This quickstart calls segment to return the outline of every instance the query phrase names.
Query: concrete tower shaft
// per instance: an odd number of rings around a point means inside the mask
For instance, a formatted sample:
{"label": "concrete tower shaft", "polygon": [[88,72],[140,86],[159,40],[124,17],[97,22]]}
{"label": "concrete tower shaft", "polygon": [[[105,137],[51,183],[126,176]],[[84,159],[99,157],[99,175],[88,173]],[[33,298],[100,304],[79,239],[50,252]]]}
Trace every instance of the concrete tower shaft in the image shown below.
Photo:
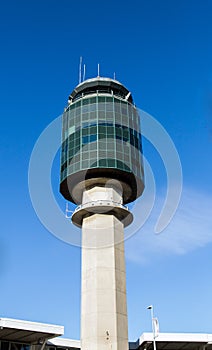
{"label": "concrete tower shaft", "polygon": [[[104,349],[128,350],[128,328],[127,315],[125,261],[124,252],[124,224],[113,215],[105,212],[101,214],[95,214],[83,219],[82,230],[82,274],[81,289],[82,293],[81,302],[81,349],[91,350]],[[113,188],[108,189],[96,187],[85,192],[83,198],[95,201],[100,196],[108,199],[112,196],[115,201],[119,202],[122,198]]]}

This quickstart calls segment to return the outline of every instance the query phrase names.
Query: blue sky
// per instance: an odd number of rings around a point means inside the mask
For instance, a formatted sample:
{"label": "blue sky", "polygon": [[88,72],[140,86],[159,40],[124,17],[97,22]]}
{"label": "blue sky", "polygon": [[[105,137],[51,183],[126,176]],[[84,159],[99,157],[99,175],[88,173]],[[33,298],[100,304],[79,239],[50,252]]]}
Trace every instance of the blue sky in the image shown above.
{"label": "blue sky", "polygon": [[[183,172],[183,190],[180,204],[175,216],[164,232],[159,235],[154,234],[154,227],[164,201],[166,182],[166,174],[158,153],[148,141],[144,140],[144,154],[151,166],[156,182],[156,200],[151,215],[140,231],[126,241],[126,248],[129,336],[133,341],[143,332],[151,330],[150,314],[146,307],[153,304],[163,332],[212,332],[212,273],[212,261],[211,257],[212,241],[211,199],[212,189],[211,175],[212,129],[212,51],[211,44],[212,30],[211,17],[212,1],[183,0],[141,1],[132,0],[129,4],[120,0],[107,2],[91,1],[51,0],[9,1],[1,3],[0,19],[1,65],[1,185],[0,276],[0,316],[65,325],[65,337],[79,339],[80,319],[80,249],[63,242],[56,238],[41,224],[31,204],[28,187],[28,170],[30,155],[37,139],[47,125],[63,112],[69,94],[78,81],[78,69],[79,57],[83,56],[86,66],[86,78],[97,76],[97,63],[100,63],[101,75],[112,77],[115,70],[116,77],[132,91],[137,106],[155,117],[165,128],[174,142],[181,160]],[[59,157],[57,153],[52,170],[52,184],[56,199],[62,209],[66,203],[58,193],[59,179]],[[54,141],[49,140],[49,150]]]}

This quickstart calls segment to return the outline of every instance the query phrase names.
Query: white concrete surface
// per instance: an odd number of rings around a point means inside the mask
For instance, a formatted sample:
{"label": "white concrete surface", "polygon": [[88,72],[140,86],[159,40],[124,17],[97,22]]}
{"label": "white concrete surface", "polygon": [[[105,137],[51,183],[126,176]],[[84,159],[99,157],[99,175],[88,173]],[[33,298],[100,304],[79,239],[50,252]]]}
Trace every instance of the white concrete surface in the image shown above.
{"label": "white concrete surface", "polygon": [[[212,334],[196,333],[159,333],[159,335],[156,339],[156,341],[161,342],[169,343],[174,342],[182,342],[195,343],[195,342],[199,343],[203,342],[204,343],[212,343]],[[140,336],[139,341],[139,345],[146,342],[151,342],[153,338],[153,337],[152,333],[145,332]]]}
{"label": "white concrete surface", "polygon": [[[126,291],[126,279],[124,249],[124,231],[123,224],[112,215],[102,214],[96,214],[83,220],[82,231],[82,278],[81,301],[81,350],[104,350],[108,349],[119,350],[128,350],[128,327],[127,314]],[[113,198],[117,201],[121,200],[121,196],[117,192],[112,189],[106,190],[102,188],[96,188],[97,197],[102,193],[105,199],[108,196]],[[84,194],[83,201],[91,200],[95,200],[95,189],[91,189],[89,193]]]}
{"label": "white concrete surface", "polygon": [[64,327],[59,325],[47,324],[37,322],[33,322],[24,320],[20,320],[8,318],[0,318],[0,329],[4,329],[5,328],[10,329],[23,330],[32,332],[45,333],[49,333],[50,335],[59,336],[64,334]]}

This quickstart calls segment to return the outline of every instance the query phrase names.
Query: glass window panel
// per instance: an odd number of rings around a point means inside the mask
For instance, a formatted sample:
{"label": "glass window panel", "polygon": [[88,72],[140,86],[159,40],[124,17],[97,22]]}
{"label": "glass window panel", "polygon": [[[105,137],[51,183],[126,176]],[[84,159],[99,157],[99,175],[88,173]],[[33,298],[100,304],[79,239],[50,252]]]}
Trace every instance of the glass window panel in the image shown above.
{"label": "glass window panel", "polygon": [[74,148],[77,150],[81,149],[80,148],[80,145],[81,143],[79,138],[75,140],[75,144]]}
{"label": "glass window panel", "polygon": [[106,133],[106,127],[104,126],[99,126],[98,128],[98,132],[104,134]]}
{"label": "glass window panel", "polygon": [[128,125],[128,117],[122,116],[122,125],[127,127]]}
{"label": "glass window panel", "polygon": [[88,122],[83,122],[82,124],[82,128],[86,128],[89,124]]}
{"label": "glass window panel", "polygon": [[69,162],[69,164],[72,162],[73,154],[70,154],[68,162]]}
{"label": "glass window panel", "polygon": [[116,123],[121,124],[121,115],[118,113],[115,114],[115,119]]}
{"label": "glass window panel", "polygon": [[105,111],[105,103],[99,103],[98,106],[98,110],[101,111]]}
{"label": "glass window panel", "polygon": [[79,171],[80,169],[80,162],[79,162],[75,164],[75,171]]}
{"label": "glass window panel", "polygon": [[69,144],[69,150],[72,150],[74,147],[74,141],[71,141]]}
{"label": "glass window panel", "polygon": [[116,145],[116,150],[122,152],[123,147],[120,141],[119,143],[117,140]]}
{"label": "glass window panel", "polygon": [[65,161],[65,162],[61,167],[61,171],[63,171],[67,166],[67,161]]}
{"label": "glass window panel", "polygon": [[129,138],[129,130],[128,129],[124,129],[123,132],[123,138],[126,142]]}
{"label": "glass window panel", "polygon": [[115,149],[115,144],[113,140],[109,140],[112,142],[109,142],[107,146],[108,150],[112,150]]}
{"label": "glass window panel", "polygon": [[73,165],[74,164],[70,164],[69,168],[68,169],[68,173],[71,174],[72,174],[74,170]]}
{"label": "glass window panel", "polygon": [[82,136],[84,136],[88,135],[88,128],[83,128],[82,131]]}
{"label": "glass window panel", "polygon": [[90,142],[95,142],[97,139],[97,135],[90,135]]}
{"label": "glass window panel", "polygon": [[[106,102],[105,101],[105,97],[103,96],[98,96],[98,102]],[[99,104],[100,104],[101,103],[99,103]]]}
{"label": "glass window panel", "polygon": [[112,102],[113,101],[113,97],[106,97],[105,100],[106,98],[106,102]]}
{"label": "glass window panel", "polygon": [[123,164],[123,169],[126,171],[130,172],[130,168],[128,167],[126,163]]}
{"label": "glass window panel", "polygon": [[131,145],[135,146],[134,145],[134,135],[130,134],[130,141]]}
{"label": "glass window panel", "polygon": [[90,120],[96,120],[97,118],[97,112],[91,112],[90,115]]}
{"label": "glass window panel", "polygon": [[114,132],[114,127],[109,126],[108,128],[107,126],[107,132],[108,134],[112,134],[113,136]]}
{"label": "glass window panel", "polygon": [[73,157],[73,162],[75,163],[80,161],[80,154],[78,154]]}
{"label": "glass window panel", "polygon": [[100,118],[105,118],[105,112],[103,111],[99,111],[98,114],[99,118],[102,119]]}
{"label": "glass window panel", "polygon": [[73,119],[69,119],[69,125],[70,127],[74,125],[74,120]]}
{"label": "glass window panel", "polygon": [[96,103],[96,97],[93,97],[89,99],[90,101],[90,103]]}
{"label": "glass window panel", "polygon": [[83,136],[82,139],[83,144],[85,144],[89,142],[89,136]]}
{"label": "glass window panel", "polygon": [[117,167],[122,170],[123,170],[124,166],[123,167],[123,162],[122,162],[119,160],[117,160]]}
{"label": "glass window panel", "polygon": [[75,113],[76,111],[76,116],[79,116],[81,112],[81,108],[76,108]]}
{"label": "glass window panel", "polygon": [[106,159],[100,159],[99,162],[99,166],[107,166],[107,162]]}
{"label": "glass window panel", "polygon": [[86,98],[82,100],[82,104],[85,105],[89,104],[90,103],[90,99],[88,98]]}
{"label": "glass window panel", "polygon": [[89,120],[89,114],[87,113],[85,114],[83,114],[82,119],[83,124],[84,122],[88,122]]}
{"label": "glass window panel", "polygon": [[89,161],[88,160],[84,160],[83,162],[82,160],[82,168],[85,169],[89,167]]}
{"label": "glass window panel", "polygon": [[97,132],[97,126],[92,126],[90,129],[90,133],[92,134],[96,134]]}
{"label": "glass window panel", "polygon": [[89,146],[90,150],[96,150],[97,148],[97,143],[90,143]]}
{"label": "glass window panel", "polygon": [[132,129],[133,125],[133,122],[131,118],[129,116],[129,125]]}
{"label": "glass window panel", "polygon": [[78,131],[80,130],[76,131],[75,135],[74,133],[75,137],[75,138],[79,138],[80,136],[80,131]]}
{"label": "glass window panel", "polygon": [[107,154],[108,158],[114,158],[115,155],[113,151],[107,151]]}
{"label": "glass window panel", "polygon": [[105,150],[105,149],[101,150],[99,152],[99,157],[104,158],[102,157],[106,157],[106,153],[107,154]]}
{"label": "glass window panel", "polygon": [[85,114],[83,113],[88,113],[88,106],[86,105],[82,107],[82,113]]}
{"label": "glass window panel", "polygon": [[122,110],[122,114],[127,115],[127,108],[126,107],[122,105],[121,112]]}
{"label": "glass window panel", "polygon": [[68,113],[67,111],[68,119],[69,119],[73,117],[75,113],[75,109],[72,108],[72,110],[69,109]]}
{"label": "glass window panel", "polygon": [[61,173],[61,178],[60,176],[62,182],[67,175],[67,169],[62,172]]}
{"label": "glass window panel", "polygon": [[113,110],[113,103],[106,103],[105,105],[106,111],[112,112]]}
{"label": "glass window panel", "polygon": [[116,127],[115,129],[115,133],[117,137],[122,137],[122,129],[120,127]]}
{"label": "glass window panel", "polygon": [[97,105],[95,104],[91,104],[93,105],[89,105],[89,111],[91,112],[95,112],[97,108]]}
{"label": "glass window panel", "polygon": [[129,160],[130,159],[129,155],[125,150],[124,154],[124,158],[125,160]]}
{"label": "glass window panel", "polygon": [[106,143],[101,141],[100,143],[99,141],[99,149],[103,150],[106,149]]}
{"label": "glass window panel", "polygon": [[92,163],[91,161],[90,166],[92,168],[98,167],[98,161],[96,161],[94,162]]}
{"label": "glass window panel", "polygon": [[131,118],[133,113],[133,109],[132,105],[128,105],[128,113],[130,116]]}
{"label": "glass window panel", "polygon": [[90,158],[96,158],[97,156],[97,151],[91,151],[90,154]]}
{"label": "glass window panel", "polygon": [[84,113],[82,116],[82,121],[88,121],[90,118],[89,113]]}
{"label": "glass window panel", "polygon": [[74,105],[77,107],[79,107],[81,105],[81,101],[79,101]]}
{"label": "glass window panel", "polygon": [[89,152],[83,152],[82,155],[82,159],[84,160],[89,159]]}
{"label": "glass window panel", "polygon": [[108,166],[111,167],[115,167],[116,165],[116,161],[113,159],[109,159],[107,160],[108,162]]}
{"label": "glass window panel", "polygon": [[120,114],[120,104],[115,103],[115,108],[114,109],[116,114]]}
{"label": "glass window panel", "polygon": [[68,133],[70,134],[68,135],[73,135],[75,131],[75,126],[71,126],[73,127],[69,127]]}
{"label": "glass window panel", "polygon": [[109,120],[114,120],[114,116],[112,111],[110,112],[107,111],[106,114],[106,119]]}

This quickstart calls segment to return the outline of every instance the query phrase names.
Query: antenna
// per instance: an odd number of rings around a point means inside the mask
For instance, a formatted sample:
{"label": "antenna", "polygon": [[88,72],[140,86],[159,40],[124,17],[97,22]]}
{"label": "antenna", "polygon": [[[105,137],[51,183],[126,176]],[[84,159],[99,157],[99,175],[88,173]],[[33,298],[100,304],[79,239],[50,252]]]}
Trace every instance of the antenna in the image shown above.
{"label": "antenna", "polygon": [[114,71],[114,80],[116,80],[116,73]]}
{"label": "antenna", "polygon": [[82,56],[80,56],[79,70],[79,85],[82,81]]}
{"label": "antenna", "polygon": [[98,77],[100,77],[100,64],[98,62]]}
{"label": "antenna", "polygon": [[86,69],[86,65],[84,63],[83,70],[83,82],[85,79],[85,75]]}
{"label": "antenna", "polygon": [[125,100],[128,100],[131,94],[131,92],[127,92],[129,93],[125,96]]}

